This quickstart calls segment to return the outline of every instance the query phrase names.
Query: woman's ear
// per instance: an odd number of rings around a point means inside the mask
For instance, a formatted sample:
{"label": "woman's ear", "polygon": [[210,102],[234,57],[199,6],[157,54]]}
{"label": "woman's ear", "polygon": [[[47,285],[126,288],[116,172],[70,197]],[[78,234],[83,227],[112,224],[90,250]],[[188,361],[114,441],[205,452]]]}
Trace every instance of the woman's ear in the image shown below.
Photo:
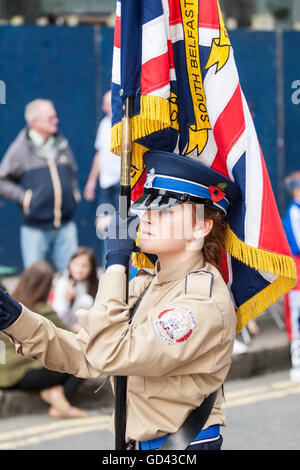
{"label": "woman's ear", "polygon": [[193,231],[193,236],[195,239],[204,238],[209,234],[213,227],[214,222],[213,221],[212,219],[204,219],[204,220],[201,224],[197,224]]}
{"label": "woman's ear", "polygon": [[204,219],[203,228],[203,236],[206,237],[211,231],[213,227],[214,223],[212,219]]}

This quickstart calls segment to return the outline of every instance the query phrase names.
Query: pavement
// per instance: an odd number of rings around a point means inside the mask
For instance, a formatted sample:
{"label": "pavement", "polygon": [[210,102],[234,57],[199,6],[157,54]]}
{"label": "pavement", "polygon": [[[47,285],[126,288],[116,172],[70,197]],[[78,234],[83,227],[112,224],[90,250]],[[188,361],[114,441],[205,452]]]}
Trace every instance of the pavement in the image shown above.
{"label": "pavement", "polygon": [[[237,340],[247,348],[246,352],[239,354],[233,354],[232,359],[232,364],[228,375],[226,381],[231,381],[239,379],[244,379],[272,372],[287,370],[290,368],[290,359],[289,346],[283,322],[282,304],[280,301],[255,320],[260,331],[256,334],[251,334],[247,328],[237,336]],[[0,389],[0,418],[22,415],[45,413],[48,409],[48,405],[41,400],[37,392],[5,391]],[[113,402],[110,383],[108,383],[97,393],[94,392],[104,381],[106,377],[100,377],[96,379],[87,379],[81,384],[74,397],[72,404],[80,407],[86,410],[90,410],[94,409],[106,411],[112,410]],[[4,285],[9,289],[13,284],[15,279],[11,279]]]}

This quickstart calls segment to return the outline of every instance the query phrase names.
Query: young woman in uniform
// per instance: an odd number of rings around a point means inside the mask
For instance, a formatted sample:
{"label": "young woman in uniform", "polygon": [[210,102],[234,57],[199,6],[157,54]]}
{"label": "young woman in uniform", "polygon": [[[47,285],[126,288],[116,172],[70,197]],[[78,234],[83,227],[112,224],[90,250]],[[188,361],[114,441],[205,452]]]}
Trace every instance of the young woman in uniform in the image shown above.
{"label": "young woman in uniform", "polygon": [[[222,387],[230,367],[236,328],[236,315],[231,295],[218,269],[228,214],[241,195],[238,186],[222,175],[191,159],[166,152],[150,151],[145,156],[147,175],[143,196],[132,206],[132,212],[141,214],[139,219],[132,215],[124,222],[115,216],[110,225],[106,241],[107,270],[101,277],[95,303],[90,310],[77,312],[81,329],[77,334],[61,330],[15,301],[8,295],[1,294],[0,327],[13,341],[19,354],[38,360],[46,367],[86,378],[102,375],[117,376],[128,376],[127,401],[126,441],[138,441],[140,449],[160,448],[170,435],[175,435],[185,424],[192,411],[198,408],[208,396],[217,391],[213,408],[202,430],[186,445],[186,449],[220,449],[222,442],[220,427],[226,424],[222,408],[223,398]],[[140,222],[138,246],[142,252],[157,256],[154,268],[141,269],[129,285],[128,303],[126,300],[126,268],[135,245],[138,222]],[[131,322],[129,322],[130,310],[140,301]]]}

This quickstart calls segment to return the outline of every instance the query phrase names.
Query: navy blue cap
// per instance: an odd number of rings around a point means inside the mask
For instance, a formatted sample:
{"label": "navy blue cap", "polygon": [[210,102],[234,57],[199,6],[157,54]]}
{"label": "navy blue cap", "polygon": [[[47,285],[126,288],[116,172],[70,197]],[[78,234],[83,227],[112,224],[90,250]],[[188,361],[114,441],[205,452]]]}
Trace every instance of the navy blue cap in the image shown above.
{"label": "navy blue cap", "polygon": [[210,207],[226,215],[230,206],[240,199],[242,196],[239,186],[229,179],[221,174],[199,162],[187,157],[164,151],[150,150],[144,154],[144,161],[146,165],[147,178],[144,187],[144,195],[131,205],[132,210],[157,210],[183,203],[187,201],[193,201]]}

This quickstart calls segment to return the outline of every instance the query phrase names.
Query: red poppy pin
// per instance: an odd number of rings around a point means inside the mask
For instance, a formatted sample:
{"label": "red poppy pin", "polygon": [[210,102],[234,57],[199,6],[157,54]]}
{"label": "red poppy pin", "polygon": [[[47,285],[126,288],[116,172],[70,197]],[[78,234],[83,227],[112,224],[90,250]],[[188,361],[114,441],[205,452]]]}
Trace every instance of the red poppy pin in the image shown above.
{"label": "red poppy pin", "polygon": [[223,191],[227,186],[227,184],[225,183],[221,183],[217,185],[219,186],[214,186],[212,185],[208,187],[211,196],[211,200],[215,203],[216,203],[222,200],[226,195],[224,191]]}

